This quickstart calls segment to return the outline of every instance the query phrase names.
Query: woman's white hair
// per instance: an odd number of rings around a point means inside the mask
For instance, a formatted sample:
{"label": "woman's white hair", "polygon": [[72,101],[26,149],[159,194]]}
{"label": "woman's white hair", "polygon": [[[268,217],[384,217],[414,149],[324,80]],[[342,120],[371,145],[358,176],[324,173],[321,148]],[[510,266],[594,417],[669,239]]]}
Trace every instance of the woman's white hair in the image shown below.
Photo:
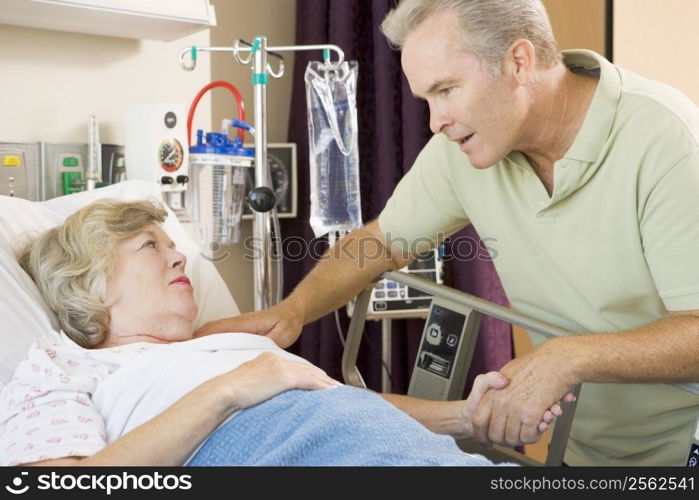
{"label": "woman's white hair", "polygon": [[548,68],[561,61],[560,51],[554,37],[550,22],[544,6],[540,0],[401,0],[399,4],[387,14],[381,25],[381,29],[393,47],[401,50],[408,35],[431,15],[444,12],[452,13],[460,24],[464,39],[464,48],[478,58],[486,69],[493,75],[499,75],[502,57],[513,42],[521,38],[529,40],[533,45],[540,62]]}
{"label": "woman's white hair", "polygon": [[19,256],[19,261],[24,270],[31,276],[49,305],[57,314],[61,328],[73,341],[86,348],[94,347],[104,340],[109,330],[110,319],[109,306],[106,297],[108,280],[115,268],[115,248],[118,243],[136,236],[149,224],[164,222],[168,212],[151,201],[140,201],[126,202],[114,199],[101,199],[86,206],[68,217],[62,225],[53,228],[27,244]]}

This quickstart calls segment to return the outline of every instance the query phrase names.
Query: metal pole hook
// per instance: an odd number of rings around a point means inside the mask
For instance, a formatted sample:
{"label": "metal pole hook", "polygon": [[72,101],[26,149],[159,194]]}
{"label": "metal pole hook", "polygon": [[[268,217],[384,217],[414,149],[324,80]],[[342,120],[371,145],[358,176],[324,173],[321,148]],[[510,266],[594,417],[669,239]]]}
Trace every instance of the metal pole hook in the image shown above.
{"label": "metal pole hook", "polygon": [[[191,71],[195,69],[196,65],[196,61],[197,47],[193,46],[182,50],[179,55],[179,63],[182,68],[187,71]],[[190,57],[191,65],[188,65],[185,60],[185,57],[188,52],[190,53]]]}
{"label": "metal pole hook", "polygon": [[[233,53],[235,58],[237,62],[243,65],[248,65],[251,61],[253,56],[252,49],[252,44],[240,39],[235,39],[233,47]],[[240,52],[241,50],[250,52],[250,55],[246,58],[241,57]],[[245,47],[241,49],[241,44],[245,45]]]}

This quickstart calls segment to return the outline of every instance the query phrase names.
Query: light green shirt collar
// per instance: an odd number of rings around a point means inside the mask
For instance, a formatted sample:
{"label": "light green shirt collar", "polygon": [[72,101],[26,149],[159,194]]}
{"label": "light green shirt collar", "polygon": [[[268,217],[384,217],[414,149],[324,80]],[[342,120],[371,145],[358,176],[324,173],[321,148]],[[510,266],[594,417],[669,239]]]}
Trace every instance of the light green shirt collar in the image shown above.
{"label": "light green shirt collar", "polygon": [[565,153],[564,158],[592,163],[596,163],[601,154],[610,134],[620,97],[621,89],[621,78],[615,67],[603,57],[591,50],[570,50],[562,52],[565,65],[570,68],[578,67],[588,71],[593,71],[599,69],[599,82],[581,128],[569,150]]}

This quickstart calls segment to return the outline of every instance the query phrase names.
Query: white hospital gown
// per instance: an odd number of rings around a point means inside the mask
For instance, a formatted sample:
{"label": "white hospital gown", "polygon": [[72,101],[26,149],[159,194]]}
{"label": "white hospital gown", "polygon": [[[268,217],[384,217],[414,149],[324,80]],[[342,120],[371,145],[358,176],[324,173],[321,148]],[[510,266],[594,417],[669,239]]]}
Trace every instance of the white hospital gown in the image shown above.
{"label": "white hospital gown", "polygon": [[0,392],[0,430],[3,425],[5,431],[0,438],[0,465],[11,465],[74,456],[91,456],[106,446],[107,440],[104,422],[92,400],[92,395],[101,382],[119,368],[144,352],[158,348],[162,345],[142,342],[113,348],[93,350],[84,349],[71,341],[63,333],[52,332],[32,343],[26,357],[18,367],[11,380]]}

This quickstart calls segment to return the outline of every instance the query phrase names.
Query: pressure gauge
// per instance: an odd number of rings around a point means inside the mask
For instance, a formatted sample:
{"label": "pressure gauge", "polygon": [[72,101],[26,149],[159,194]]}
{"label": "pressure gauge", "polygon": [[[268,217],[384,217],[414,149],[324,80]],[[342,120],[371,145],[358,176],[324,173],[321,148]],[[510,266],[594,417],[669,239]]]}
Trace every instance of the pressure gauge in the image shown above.
{"label": "pressure gauge", "polygon": [[268,152],[268,163],[270,167],[271,182],[277,201],[277,208],[284,212],[289,211],[290,208],[289,191],[291,181],[289,172],[280,158],[272,152]]}
{"label": "pressure gauge", "polygon": [[[280,213],[284,213],[289,212],[291,207],[290,192],[290,188],[291,180],[289,171],[282,160],[276,155],[268,150],[267,159],[270,170],[270,178],[271,186],[276,198],[276,206]],[[246,181],[246,193],[251,191],[254,187],[254,169],[250,169]],[[250,209],[246,205],[244,214],[251,213]]]}
{"label": "pressure gauge", "polygon": [[183,148],[181,143],[176,138],[163,140],[158,147],[158,160],[162,168],[166,171],[171,172],[177,170],[182,165],[184,158]]}
{"label": "pressure gauge", "polygon": [[[270,187],[275,194],[277,211],[280,217],[296,217],[296,143],[267,143],[267,162],[269,167]],[[255,169],[249,169],[245,192],[249,193],[255,186]],[[246,202],[243,209],[243,218],[251,219],[252,211]],[[250,149],[254,149],[254,143],[244,145]]]}

